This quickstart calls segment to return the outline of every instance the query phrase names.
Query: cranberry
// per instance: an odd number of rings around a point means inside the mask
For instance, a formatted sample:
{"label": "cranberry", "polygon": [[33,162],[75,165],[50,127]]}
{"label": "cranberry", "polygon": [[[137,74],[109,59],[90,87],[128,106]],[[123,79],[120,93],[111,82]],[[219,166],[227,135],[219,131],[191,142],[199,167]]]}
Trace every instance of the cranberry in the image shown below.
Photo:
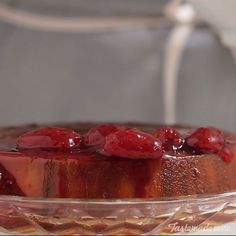
{"label": "cranberry", "polygon": [[71,149],[79,146],[81,142],[81,138],[80,135],[73,131],[67,129],[61,128],[52,127],[48,127],[46,128],[42,128],[28,132],[19,137],[17,141],[17,147],[20,149],[32,149],[36,148],[45,149]]}
{"label": "cranberry", "polygon": [[188,137],[187,137],[186,141],[188,145],[197,149],[198,149],[203,152],[216,153],[221,150],[224,146],[225,141],[224,140],[222,133],[219,129],[212,127],[207,127],[203,128],[199,128],[193,133]]}
{"label": "cranberry", "polygon": [[139,158],[144,159],[149,158],[151,159],[156,158],[160,158],[163,154],[163,149],[161,141],[149,134],[140,131],[135,129],[128,129],[124,130],[121,130],[116,132],[109,135],[105,138],[104,152],[115,156],[129,158]]}
{"label": "cranberry", "polygon": [[153,135],[159,139],[160,140],[161,140],[164,146],[165,151],[169,151],[179,149],[183,146],[184,142],[184,139],[183,139],[178,131],[172,128],[168,127],[165,127],[158,129],[153,132]]}
{"label": "cranberry", "polygon": [[92,128],[84,135],[83,140],[83,144],[86,146],[98,146],[104,144],[105,138],[108,135],[119,130],[120,129],[124,129],[124,127],[122,127],[115,125],[110,124],[106,124],[102,125]]}
{"label": "cranberry", "polygon": [[230,162],[233,158],[233,151],[231,146],[230,145],[226,145],[222,148],[223,149],[218,152],[220,153],[218,153],[221,158],[226,162]]}

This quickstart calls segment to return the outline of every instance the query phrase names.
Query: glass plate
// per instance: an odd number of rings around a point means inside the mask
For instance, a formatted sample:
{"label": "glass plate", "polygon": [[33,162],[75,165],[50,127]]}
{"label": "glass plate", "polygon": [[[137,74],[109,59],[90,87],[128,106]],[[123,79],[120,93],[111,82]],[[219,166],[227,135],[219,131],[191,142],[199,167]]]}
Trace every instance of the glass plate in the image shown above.
{"label": "glass plate", "polygon": [[45,199],[9,196],[0,196],[0,232],[4,234],[33,234],[48,235],[52,234],[61,235],[145,235],[170,234],[189,232],[193,232],[197,230],[208,229],[229,222],[236,221],[236,192],[229,192],[221,194],[204,196],[192,196],[177,198],[147,199],[98,200],[68,199]]}

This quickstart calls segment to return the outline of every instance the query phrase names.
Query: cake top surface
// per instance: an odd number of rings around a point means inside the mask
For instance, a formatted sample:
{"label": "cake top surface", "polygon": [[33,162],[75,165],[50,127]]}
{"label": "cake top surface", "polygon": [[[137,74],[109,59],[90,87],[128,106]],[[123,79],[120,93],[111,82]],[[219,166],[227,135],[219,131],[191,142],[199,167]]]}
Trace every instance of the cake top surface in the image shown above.
{"label": "cake top surface", "polygon": [[73,157],[78,156],[80,152],[91,154],[95,153],[105,157],[114,157],[134,159],[156,159],[164,156],[175,157],[184,157],[196,155],[211,154],[216,154],[222,157],[223,161],[230,162],[233,156],[232,147],[235,143],[235,134],[225,132],[213,127],[193,128],[186,126],[168,126],[129,123],[127,124],[106,124],[100,125],[92,123],[64,123],[54,125],[40,126],[35,124],[24,126],[0,128],[0,152],[28,153],[46,153],[53,157],[55,150],[59,156],[66,152],[69,156]]}

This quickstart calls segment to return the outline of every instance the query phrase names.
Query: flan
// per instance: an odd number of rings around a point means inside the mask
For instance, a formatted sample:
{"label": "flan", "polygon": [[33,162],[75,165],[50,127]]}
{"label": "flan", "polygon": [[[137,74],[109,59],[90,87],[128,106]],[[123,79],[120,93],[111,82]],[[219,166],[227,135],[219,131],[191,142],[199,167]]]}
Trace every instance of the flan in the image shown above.
{"label": "flan", "polygon": [[[127,198],[157,198],[219,193],[236,190],[236,139],[234,134],[221,131],[222,138],[213,148],[210,144],[206,145],[206,136],[197,143],[198,133],[194,134],[195,128],[178,126],[170,128],[181,134],[183,141],[178,148],[174,147],[171,151],[163,145],[163,138],[157,136],[155,130],[160,130],[160,125],[116,124],[121,130],[114,130],[100,142],[93,146],[85,142],[90,129],[96,129],[97,124],[87,124],[75,123],[73,124],[58,124],[50,126],[72,130],[80,135],[81,139],[72,149],[58,148],[58,140],[53,143],[57,148],[51,148],[43,142],[43,146],[38,145],[45,136],[40,137],[40,142],[34,137],[34,142],[30,143],[30,148],[26,145],[29,139],[24,139],[40,133],[41,126],[33,125],[17,127],[0,128],[0,195],[11,195],[46,198],[118,199]],[[150,154],[143,151],[151,141],[156,145]],[[127,138],[136,131],[138,139],[133,142]],[[230,147],[229,158],[224,158],[224,147]],[[123,151],[125,145],[131,144],[133,149]],[[117,141],[121,134],[123,139],[122,144]],[[40,130],[35,134],[33,130]],[[138,144],[141,139],[144,143]],[[137,144],[137,148],[132,146]]]}

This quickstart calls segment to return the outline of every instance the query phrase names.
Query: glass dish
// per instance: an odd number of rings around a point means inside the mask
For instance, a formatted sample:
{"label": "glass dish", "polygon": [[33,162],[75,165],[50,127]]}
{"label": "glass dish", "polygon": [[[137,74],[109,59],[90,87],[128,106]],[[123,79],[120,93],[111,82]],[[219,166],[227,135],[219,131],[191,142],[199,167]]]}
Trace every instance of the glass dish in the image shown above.
{"label": "glass dish", "polygon": [[4,234],[13,234],[68,235],[146,235],[171,234],[197,231],[195,230],[208,229],[229,222],[236,221],[236,192],[230,192],[221,194],[204,196],[191,196],[178,198],[146,199],[121,199],[108,200],[58,199],[45,199],[21,197],[9,196],[0,196],[0,232]]}

